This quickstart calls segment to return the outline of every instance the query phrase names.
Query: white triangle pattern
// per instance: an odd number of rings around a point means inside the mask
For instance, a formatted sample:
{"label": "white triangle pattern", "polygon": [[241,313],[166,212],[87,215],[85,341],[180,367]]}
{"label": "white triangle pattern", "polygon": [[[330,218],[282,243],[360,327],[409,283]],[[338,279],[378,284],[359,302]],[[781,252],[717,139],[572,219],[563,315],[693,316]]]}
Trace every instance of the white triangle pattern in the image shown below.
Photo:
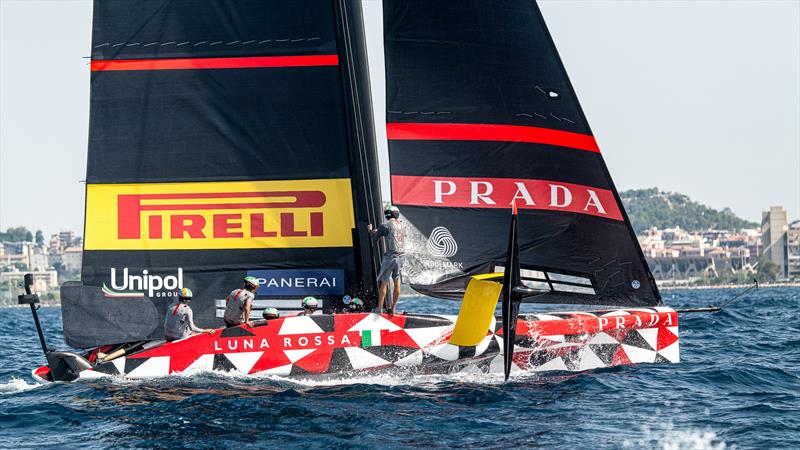
{"label": "white triangle pattern", "polygon": [[580,371],[593,369],[606,366],[604,362],[594,353],[587,344],[579,353],[579,363],[578,370]]}
{"label": "white triangle pattern", "polygon": [[653,363],[655,359],[656,352],[629,345],[623,344],[622,346],[629,360],[633,363]]}
{"label": "white triangle pattern", "polygon": [[116,368],[119,374],[124,374],[125,372],[125,363],[126,357],[123,356],[116,359],[112,360],[112,363]]}
{"label": "white triangle pattern", "polygon": [[434,346],[430,348],[430,354],[442,359],[449,361],[454,361],[458,360],[459,352],[459,346],[453,345],[448,343]]}
{"label": "white triangle pattern", "polygon": [[615,339],[606,333],[601,332],[596,334],[589,340],[588,344],[618,344],[619,342]]}
{"label": "white triangle pattern", "polygon": [[557,357],[541,365],[534,368],[533,371],[567,371],[568,369],[565,363],[561,357]]}
{"label": "white triangle pattern", "polygon": [[144,378],[164,376],[169,375],[169,368],[170,356],[161,356],[159,357],[150,357],[143,363],[126,375],[133,378]]}
{"label": "white triangle pattern", "polygon": [[211,371],[213,370],[214,354],[203,354],[193,362],[185,369],[181,372],[200,372]]}
{"label": "white triangle pattern", "polygon": [[290,350],[284,350],[285,355],[290,361],[293,364],[316,350],[316,348],[312,349],[308,349]]}
{"label": "white triangle pattern", "polygon": [[357,370],[382,366],[391,365],[391,363],[369,352],[358,347],[346,347],[345,351],[353,368]]}
{"label": "white triangle pattern", "polygon": [[658,328],[644,328],[636,330],[642,337],[651,347],[653,350],[657,349],[657,338]]}
{"label": "white triangle pattern", "polygon": [[423,361],[423,350],[419,350],[395,362],[394,365],[401,367],[411,367],[420,365]]}
{"label": "white triangle pattern", "polygon": [[227,353],[223,355],[237,368],[235,369],[244,374],[249,374],[252,368],[260,357],[264,354],[263,350],[258,352],[249,352]]}
{"label": "white triangle pattern", "polygon": [[376,314],[369,314],[364,318],[348,330],[350,332],[368,330],[374,331],[383,330],[395,331],[403,329],[401,327],[381,316]]}
{"label": "white triangle pattern", "polygon": [[416,328],[405,329],[406,334],[421,348],[426,347],[437,339],[441,337],[453,327],[450,326],[444,326],[440,327]]}
{"label": "white triangle pattern", "polygon": [[278,335],[299,334],[306,334],[323,333],[324,331],[315,323],[311,317],[305,316],[301,316],[297,317],[288,317],[284,319],[279,332]]}
{"label": "white triangle pattern", "polygon": [[488,335],[476,346],[475,355],[476,357],[481,355],[485,352],[492,341],[493,337],[492,335]]}
{"label": "white triangle pattern", "polygon": [[672,344],[666,347],[657,353],[664,357],[672,363],[676,363],[680,362],[679,349],[679,341],[677,341]]}

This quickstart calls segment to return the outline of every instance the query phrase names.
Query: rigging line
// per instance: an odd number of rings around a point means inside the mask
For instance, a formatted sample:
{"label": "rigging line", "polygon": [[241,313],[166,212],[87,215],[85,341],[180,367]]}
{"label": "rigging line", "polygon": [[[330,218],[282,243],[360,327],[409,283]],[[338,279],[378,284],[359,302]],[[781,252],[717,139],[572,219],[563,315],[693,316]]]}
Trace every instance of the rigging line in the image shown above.
{"label": "rigging line", "polygon": [[708,307],[680,309],[675,311],[678,313],[711,312],[718,312],[726,307],[736,300],[743,297],[746,294],[752,290],[760,288],[757,279],[753,279],[753,283],[755,283],[743,291],[737,294],[724,302],[718,306],[709,305]]}

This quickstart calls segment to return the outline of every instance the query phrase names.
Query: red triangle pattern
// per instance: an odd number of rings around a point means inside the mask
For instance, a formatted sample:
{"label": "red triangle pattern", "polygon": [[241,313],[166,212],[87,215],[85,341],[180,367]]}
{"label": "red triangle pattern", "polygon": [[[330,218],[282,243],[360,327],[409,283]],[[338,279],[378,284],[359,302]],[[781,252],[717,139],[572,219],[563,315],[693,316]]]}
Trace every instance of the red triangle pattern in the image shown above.
{"label": "red triangle pattern", "polygon": [[630,359],[627,356],[622,345],[620,345],[612,358],[611,366],[622,365],[630,365],[631,363]]}
{"label": "red triangle pattern", "polygon": [[665,327],[659,327],[657,335],[657,352],[669,346],[678,341],[678,336],[677,336]]}

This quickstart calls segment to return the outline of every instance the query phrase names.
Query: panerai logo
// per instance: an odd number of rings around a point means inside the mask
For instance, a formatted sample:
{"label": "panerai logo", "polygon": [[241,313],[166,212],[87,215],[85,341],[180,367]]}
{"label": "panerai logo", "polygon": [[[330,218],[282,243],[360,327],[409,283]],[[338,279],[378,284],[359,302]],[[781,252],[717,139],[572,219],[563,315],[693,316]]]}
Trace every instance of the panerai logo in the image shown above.
{"label": "panerai logo", "polygon": [[116,268],[111,268],[110,273],[110,288],[104,283],[102,288],[105,297],[143,297],[146,295],[151,298],[158,297],[170,297],[176,295],[176,291],[183,288],[183,269],[178,267],[176,275],[163,276],[150,274],[148,269],[143,269],[139,274],[131,273],[127,267],[118,272]]}

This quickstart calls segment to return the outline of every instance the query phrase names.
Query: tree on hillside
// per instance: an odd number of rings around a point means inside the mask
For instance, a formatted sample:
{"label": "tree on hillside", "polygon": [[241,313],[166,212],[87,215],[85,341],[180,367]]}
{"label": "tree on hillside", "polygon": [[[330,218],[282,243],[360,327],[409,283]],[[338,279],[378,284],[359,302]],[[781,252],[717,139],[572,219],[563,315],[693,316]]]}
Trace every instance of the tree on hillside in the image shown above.
{"label": "tree on hillside", "polygon": [[35,240],[37,247],[44,247],[45,241],[45,239],[42,230],[37,230],[35,234]]}
{"label": "tree on hillside", "polygon": [[0,232],[0,241],[19,242],[25,241],[29,242],[33,241],[33,235],[26,227],[17,227],[9,228],[4,232]]}
{"label": "tree on hillside", "polygon": [[738,218],[728,207],[720,211],[692,201],[688,196],[678,193],[660,191],[656,188],[621,191],[620,196],[631,220],[634,230],[639,233],[651,227],[657,227],[662,229],[677,227],[691,231],[714,229],[736,230],[744,228],[753,228],[758,224]]}

